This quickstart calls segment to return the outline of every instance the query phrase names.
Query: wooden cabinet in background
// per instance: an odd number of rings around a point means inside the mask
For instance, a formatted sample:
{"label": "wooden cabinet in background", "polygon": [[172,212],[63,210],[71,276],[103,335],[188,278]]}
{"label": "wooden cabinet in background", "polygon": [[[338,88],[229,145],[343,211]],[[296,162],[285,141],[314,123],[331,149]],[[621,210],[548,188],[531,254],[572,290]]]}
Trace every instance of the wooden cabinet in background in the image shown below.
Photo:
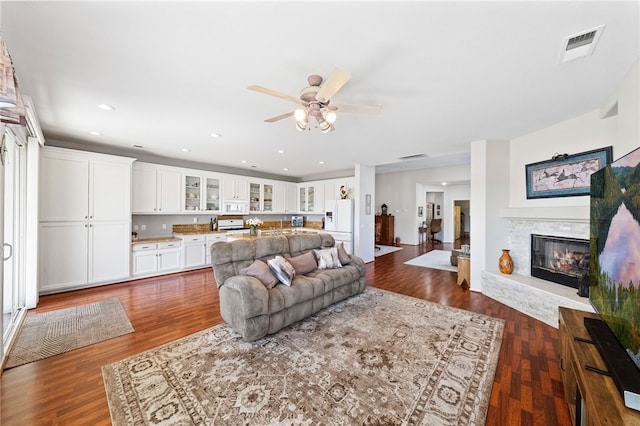
{"label": "wooden cabinet in background", "polygon": [[375,227],[376,231],[375,240],[376,244],[392,246],[395,244],[394,237],[394,216],[390,215],[376,215],[375,220]]}

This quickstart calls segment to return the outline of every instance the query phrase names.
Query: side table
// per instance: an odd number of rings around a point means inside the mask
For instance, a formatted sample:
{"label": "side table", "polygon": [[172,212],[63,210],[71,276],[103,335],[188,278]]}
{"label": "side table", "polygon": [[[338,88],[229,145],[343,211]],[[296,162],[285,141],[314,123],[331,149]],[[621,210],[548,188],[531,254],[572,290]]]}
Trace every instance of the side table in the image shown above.
{"label": "side table", "polygon": [[457,276],[457,285],[461,285],[464,280],[470,285],[470,255],[459,255],[457,258],[458,275]]}

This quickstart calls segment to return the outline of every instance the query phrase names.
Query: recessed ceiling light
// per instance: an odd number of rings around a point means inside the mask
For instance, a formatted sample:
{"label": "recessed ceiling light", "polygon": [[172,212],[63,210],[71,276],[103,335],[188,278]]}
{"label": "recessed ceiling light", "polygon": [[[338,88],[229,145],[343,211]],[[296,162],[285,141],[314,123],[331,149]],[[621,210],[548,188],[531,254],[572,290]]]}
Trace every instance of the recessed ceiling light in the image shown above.
{"label": "recessed ceiling light", "polygon": [[321,165],[325,164],[325,162],[323,161],[319,161],[320,166]]}
{"label": "recessed ceiling light", "polygon": [[286,166],[284,169],[283,167],[283,171],[288,171],[289,170]]}
{"label": "recessed ceiling light", "polygon": [[190,152],[190,149],[186,148],[182,148],[181,151],[184,152]]}
{"label": "recessed ceiling light", "polygon": [[242,165],[243,164],[246,164],[247,162],[247,160],[241,160]]}
{"label": "recessed ceiling light", "polygon": [[88,132],[92,135],[98,136],[103,135],[99,132],[95,131],[92,131]]}
{"label": "recessed ceiling light", "polygon": [[100,109],[107,111],[111,111],[115,110],[115,107],[112,106],[107,104],[99,104],[96,106]]}
{"label": "recessed ceiling light", "polygon": [[285,152],[285,151],[281,149],[279,150],[278,151],[279,154],[284,154]]}
{"label": "recessed ceiling light", "polygon": [[216,133],[212,133],[211,136],[211,137],[216,138],[220,138],[222,135],[220,133],[214,132]]}
{"label": "recessed ceiling light", "polygon": [[441,182],[443,183],[440,185],[445,186],[447,185],[447,182]]}

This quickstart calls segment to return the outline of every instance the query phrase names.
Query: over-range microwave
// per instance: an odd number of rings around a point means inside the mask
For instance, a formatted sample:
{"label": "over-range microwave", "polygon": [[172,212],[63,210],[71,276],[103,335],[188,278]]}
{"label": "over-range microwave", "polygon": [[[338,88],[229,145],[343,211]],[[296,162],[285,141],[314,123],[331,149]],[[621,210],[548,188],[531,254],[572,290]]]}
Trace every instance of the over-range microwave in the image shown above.
{"label": "over-range microwave", "polygon": [[232,201],[223,201],[223,213],[228,214],[249,214],[249,201],[236,201],[230,200]]}

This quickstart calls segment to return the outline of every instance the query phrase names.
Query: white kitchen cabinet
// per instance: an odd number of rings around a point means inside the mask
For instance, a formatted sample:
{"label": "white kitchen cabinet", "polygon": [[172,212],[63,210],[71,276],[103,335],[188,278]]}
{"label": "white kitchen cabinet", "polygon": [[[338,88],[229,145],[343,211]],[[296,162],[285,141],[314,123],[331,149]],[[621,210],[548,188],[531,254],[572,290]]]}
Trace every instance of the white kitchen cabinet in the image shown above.
{"label": "white kitchen cabinet", "polygon": [[183,212],[189,213],[198,212],[219,213],[220,211],[221,180],[219,176],[209,175],[201,175],[193,172],[183,173],[183,191],[182,195],[183,199]]}
{"label": "white kitchen cabinet", "polygon": [[324,213],[324,184],[317,182],[308,182],[304,183],[298,184],[298,213]]}
{"label": "white kitchen cabinet", "polygon": [[205,265],[206,259],[206,255],[205,251],[206,247],[206,235],[203,234],[199,235],[188,235],[182,236],[182,245],[183,261],[182,268],[190,268],[199,267]]}
{"label": "white kitchen cabinet", "polygon": [[116,281],[129,278],[129,250],[131,226],[131,164],[134,159],[59,148],[45,147],[42,151],[40,163],[40,192],[39,287],[41,294],[83,287],[91,284]]}
{"label": "white kitchen cabinet", "polygon": [[223,200],[244,201],[249,201],[249,180],[243,177],[231,175],[225,175],[223,178]]}
{"label": "white kitchen cabinet", "polygon": [[183,259],[182,268],[185,269],[203,267],[211,264],[211,258],[210,249],[211,245],[220,242],[225,242],[227,238],[225,233],[215,233],[213,234],[185,235],[181,236],[182,242],[182,257]]}
{"label": "white kitchen cabinet", "polygon": [[266,181],[260,182],[251,180],[249,183],[249,214],[260,213],[274,213],[274,183],[270,181]]}
{"label": "white kitchen cabinet", "polygon": [[327,200],[333,200],[340,199],[340,189],[343,185],[347,190],[349,194],[347,198],[353,199],[356,197],[355,188],[355,178],[351,177],[344,178],[332,179],[324,181],[325,194],[324,199]]}
{"label": "white kitchen cabinet", "polygon": [[178,271],[181,267],[181,251],[179,247],[177,248],[175,247],[176,243],[170,243],[159,243],[158,246],[157,259],[158,257],[158,272],[163,273],[171,271]]}
{"label": "white kitchen cabinet", "polygon": [[168,214],[181,213],[181,188],[182,176],[181,169],[165,166],[161,166],[148,163],[137,162],[133,165],[132,180],[132,212],[135,214],[153,214],[157,213]]}
{"label": "white kitchen cabinet", "polygon": [[221,242],[226,242],[227,240],[226,234],[217,233],[219,234],[208,234],[206,238],[205,253],[206,258],[205,263],[206,266],[211,266],[211,245]]}
{"label": "white kitchen cabinet", "polygon": [[296,204],[297,200],[297,184],[290,182],[276,182],[274,185],[274,213],[287,213],[291,214],[297,212]]}
{"label": "white kitchen cabinet", "polygon": [[134,244],[132,250],[132,275],[137,276],[149,276],[169,272],[176,271],[181,269],[181,245],[179,241],[169,241],[171,242],[150,243]]}

